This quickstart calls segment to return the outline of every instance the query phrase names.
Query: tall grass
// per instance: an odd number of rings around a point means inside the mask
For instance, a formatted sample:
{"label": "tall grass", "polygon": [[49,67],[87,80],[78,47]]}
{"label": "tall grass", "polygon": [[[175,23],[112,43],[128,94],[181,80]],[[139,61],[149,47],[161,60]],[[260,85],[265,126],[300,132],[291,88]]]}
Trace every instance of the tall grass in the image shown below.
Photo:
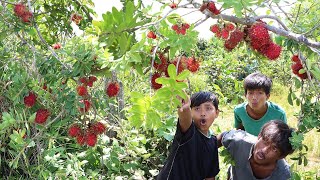
{"label": "tall grass", "polygon": [[[301,166],[295,166],[294,170],[302,174],[305,177],[302,179],[315,179],[317,173],[317,177],[320,177],[320,142],[319,138],[320,136],[320,132],[316,132],[316,130],[313,130],[305,134],[303,143],[309,147],[309,151],[307,152],[308,162],[308,166],[299,165]],[[297,114],[299,113],[300,107],[298,106],[292,106],[288,103],[287,98],[288,94],[287,89],[288,88],[278,84],[274,84],[269,100],[279,105],[284,109],[286,113],[289,126],[296,128],[298,123]],[[221,132],[233,129],[234,122],[234,118],[233,109],[237,104],[230,105],[222,104],[220,106],[221,111],[218,117],[213,124],[212,128],[214,132],[218,134]],[[220,168],[221,170],[219,174],[219,179],[226,179],[226,175],[227,169],[229,165],[225,164],[221,161],[224,159],[220,157]],[[289,159],[298,155],[295,152],[294,154],[290,155],[286,158],[290,165],[297,162]]]}

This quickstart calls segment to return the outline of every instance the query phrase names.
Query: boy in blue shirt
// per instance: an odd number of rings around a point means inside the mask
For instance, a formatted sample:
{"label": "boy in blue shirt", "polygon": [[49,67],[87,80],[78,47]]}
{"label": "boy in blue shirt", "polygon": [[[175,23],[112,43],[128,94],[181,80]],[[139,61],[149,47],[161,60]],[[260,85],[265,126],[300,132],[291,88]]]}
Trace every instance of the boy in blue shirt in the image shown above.
{"label": "boy in blue shirt", "polygon": [[247,102],[237,105],[234,110],[235,128],[238,129],[244,130],[249,133],[256,136],[258,135],[260,131],[262,126],[269,121],[273,119],[277,119],[287,123],[286,115],[284,110],[276,104],[272,102],[268,101],[272,84],[272,80],[263,74],[257,72],[249,75],[244,79],[244,83],[245,95]]}
{"label": "boy in blue shirt", "polygon": [[219,171],[218,149],[216,136],[210,134],[209,129],[213,122],[217,117],[219,113],[218,104],[219,103],[217,98],[213,93],[207,92],[199,92],[192,95],[191,100],[188,98],[182,102],[182,107],[178,109],[178,116],[179,116],[176,133],[172,144],[169,156],[164,166],[160,172],[157,178],[159,180],[214,180]]}

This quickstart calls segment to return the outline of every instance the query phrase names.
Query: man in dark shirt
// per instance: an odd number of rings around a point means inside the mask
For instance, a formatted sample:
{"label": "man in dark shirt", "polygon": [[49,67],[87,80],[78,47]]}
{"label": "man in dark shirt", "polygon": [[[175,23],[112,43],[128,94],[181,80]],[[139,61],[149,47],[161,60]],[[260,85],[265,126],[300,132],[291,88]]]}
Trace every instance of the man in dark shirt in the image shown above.
{"label": "man in dark shirt", "polygon": [[169,156],[164,166],[157,177],[158,180],[213,180],[220,170],[219,167],[217,143],[216,137],[209,133],[209,129],[213,122],[217,117],[219,113],[218,106],[218,99],[213,93],[207,92],[198,92],[191,97],[191,101],[188,97],[182,105],[182,107],[177,111],[179,116],[176,133],[173,142]]}
{"label": "man in dark shirt", "polygon": [[287,124],[280,120],[271,120],[264,125],[259,133],[258,137],[252,135],[242,130],[233,130],[223,133],[218,136],[218,144],[219,146],[223,145],[230,153],[235,163],[231,168],[228,180],[256,180],[260,179],[277,180],[286,180],[290,179],[290,167],[284,158],[289,154],[293,153],[294,149],[292,147],[289,139],[292,135],[293,130]]}

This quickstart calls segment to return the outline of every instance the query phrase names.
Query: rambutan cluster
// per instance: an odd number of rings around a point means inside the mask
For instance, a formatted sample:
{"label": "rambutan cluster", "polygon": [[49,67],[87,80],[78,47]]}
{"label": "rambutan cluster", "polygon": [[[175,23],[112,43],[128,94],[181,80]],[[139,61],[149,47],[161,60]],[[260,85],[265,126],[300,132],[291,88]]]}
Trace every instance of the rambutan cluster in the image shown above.
{"label": "rambutan cluster", "polygon": [[71,18],[70,16],[71,21],[72,21],[76,24],[78,25],[78,23],[79,25],[83,17],[80,15],[76,13],[71,14]]}
{"label": "rambutan cluster", "polygon": [[168,6],[172,9],[176,9],[177,8],[177,4],[176,3],[172,3]]}
{"label": "rambutan cluster", "polygon": [[161,74],[158,72],[156,72],[152,74],[151,81],[151,87],[156,90],[161,88],[162,86],[162,84],[158,84],[156,81],[157,78],[161,77]]}
{"label": "rambutan cluster", "polygon": [[303,73],[299,73],[302,72],[299,70],[303,70],[303,64],[302,66],[301,60],[300,60],[298,55],[293,55],[291,59],[293,62],[293,64],[291,66],[292,72],[296,75],[301,79],[304,80],[302,79],[307,79],[308,77],[306,72],[304,71]]}
{"label": "rambutan cluster", "polygon": [[52,45],[52,48],[55,49],[60,49],[61,48],[61,44],[60,43],[56,43]]}
{"label": "rambutan cluster", "polygon": [[267,57],[268,59],[273,60],[277,59],[280,56],[282,48],[278,45],[273,42],[272,41],[269,34],[267,29],[265,26],[266,24],[262,22],[260,22],[253,24],[248,30],[248,35],[250,39],[250,44],[252,48],[253,49]]}
{"label": "rambutan cluster", "polygon": [[68,134],[71,138],[72,137],[76,138],[77,143],[82,146],[85,145],[87,145],[93,147],[96,145],[98,136],[99,135],[103,134],[106,130],[106,128],[104,124],[100,122],[93,122],[95,123],[90,123],[88,128],[81,128],[81,125],[79,124],[73,124],[69,127]]}
{"label": "rambutan cluster", "polygon": [[[50,114],[49,110],[42,108],[36,111],[35,123],[40,124],[41,124],[45,123],[48,118],[50,115]],[[24,97],[24,102],[25,106],[29,108],[33,107],[36,103],[37,95],[33,92],[30,91],[28,95]]]}
{"label": "rambutan cluster", "polygon": [[171,29],[172,28],[177,34],[180,34],[185,35],[188,28],[189,30],[190,26],[188,23],[183,23],[181,24],[176,24],[172,25]]}
{"label": "rambutan cluster", "polygon": [[27,23],[31,22],[31,19],[33,15],[32,12],[29,11],[24,4],[20,3],[16,4],[14,6],[14,11],[15,15],[19,17],[23,22]]}
{"label": "rambutan cluster", "polygon": [[45,123],[49,116],[50,116],[50,112],[46,109],[39,109],[38,111],[37,109],[35,120],[36,123],[41,124]]}
{"label": "rambutan cluster", "polygon": [[[160,58],[161,62],[160,64],[155,62],[154,65],[156,72],[153,73],[151,79],[151,87],[156,90],[157,89],[161,88],[163,86],[160,84],[156,83],[156,79],[160,77],[164,74],[164,76],[168,77],[167,67],[171,64],[175,65],[177,67],[178,65],[178,74],[182,72],[183,70],[187,69],[192,72],[194,73],[198,71],[200,67],[200,62],[194,57],[189,57],[189,58],[185,56],[177,57],[171,62],[167,60],[167,58],[161,53],[157,53],[159,58]],[[180,61],[179,59],[180,57]]]}
{"label": "rambutan cluster", "polygon": [[87,87],[92,87],[94,82],[98,80],[97,79],[95,76],[91,76],[87,77],[82,77],[78,80],[80,84],[76,89],[78,95],[83,97],[83,99],[79,101],[81,105],[81,107],[79,107],[79,111],[82,113],[85,113],[89,111],[91,107],[91,103],[88,99],[88,91]]}
{"label": "rambutan cluster", "polygon": [[30,108],[30,107],[34,106],[34,105],[36,102],[37,95],[35,93],[31,92],[30,91],[28,95],[24,97],[24,102],[25,106]]}
{"label": "rambutan cluster", "polygon": [[80,106],[79,110],[81,113],[85,113],[89,111],[91,107],[91,102],[90,101],[86,99],[83,99],[79,101],[81,105],[81,108]]}
{"label": "rambutan cluster", "polygon": [[88,91],[87,87],[92,87],[94,82],[98,80],[97,79],[95,76],[91,76],[89,77],[83,77],[79,78],[79,81],[80,85],[75,89],[77,89],[77,93],[79,96],[83,96],[84,97],[88,95]]}
{"label": "rambutan cluster", "polygon": [[229,24],[224,24],[224,27],[220,28],[221,27],[217,24],[215,24],[210,27],[210,31],[211,31],[219,38],[225,39],[225,41],[224,45],[226,49],[230,51],[232,50],[243,40],[245,33],[240,30],[241,29],[235,28],[235,26],[231,23],[227,23]]}
{"label": "rambutan cluster", "polygon": [[147,35],[148,38],[155,39],[157,38],[156,34],[152,31],[149,31]]}
{"label": "rambutan cluster", "polygon": [[120,86],[118,82],[114,81],[113,82],[109,82],[106,86],[106,90],[105,88],[106,93],[109,97],[113,97],[117,96],[120,90]]}
{"label": "rambutan cluster", "polygon": [[210,1],[212,2],[208,2],[203,4],[202,5],[200,8],[200,10],[201,12],[205,10],[206,9],[208,9],[212,14],[216,15],[220,14],[220,10],[218,10],[214,2]]}

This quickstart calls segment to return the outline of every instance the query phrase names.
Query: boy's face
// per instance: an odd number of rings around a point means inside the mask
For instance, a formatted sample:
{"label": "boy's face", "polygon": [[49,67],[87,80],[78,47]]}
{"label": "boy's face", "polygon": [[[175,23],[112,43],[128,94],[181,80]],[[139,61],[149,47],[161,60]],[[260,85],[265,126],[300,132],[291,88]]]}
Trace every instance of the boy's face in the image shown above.
{"label": "boy's face", "polygon": [[210,127],[215,119],[216,118],[218,117],[219,112],[220,111],[216,109],[212,102],[206,102],[204,103],[203,103],[198,106],[192,107],[191,111],[192,115],[192,117],[197,128],[203,133],[207,135],[208,132]]}
{"label": "boy's face", "polygon": [[264,90],[265,89],[256,89],[250,90],[248,89],[246,94],[245,95],[246,98],[248,102],[248,105],[254,110],[260,110],[264,108],[267,100],[269,99],[270,95],[270,94],[267,95]]}
{"label": "boy's face", "polygon": [[254,161],[258,164],[262,165],[267,164],[265,165],[274,163],[278,160],[282,158],[281,155],[280,150],[276,147],[275,143],[274,143],[269,140],[265,140],[260,136],[259,135],[258,140],[254,147],[253,154],[252,156]]}

